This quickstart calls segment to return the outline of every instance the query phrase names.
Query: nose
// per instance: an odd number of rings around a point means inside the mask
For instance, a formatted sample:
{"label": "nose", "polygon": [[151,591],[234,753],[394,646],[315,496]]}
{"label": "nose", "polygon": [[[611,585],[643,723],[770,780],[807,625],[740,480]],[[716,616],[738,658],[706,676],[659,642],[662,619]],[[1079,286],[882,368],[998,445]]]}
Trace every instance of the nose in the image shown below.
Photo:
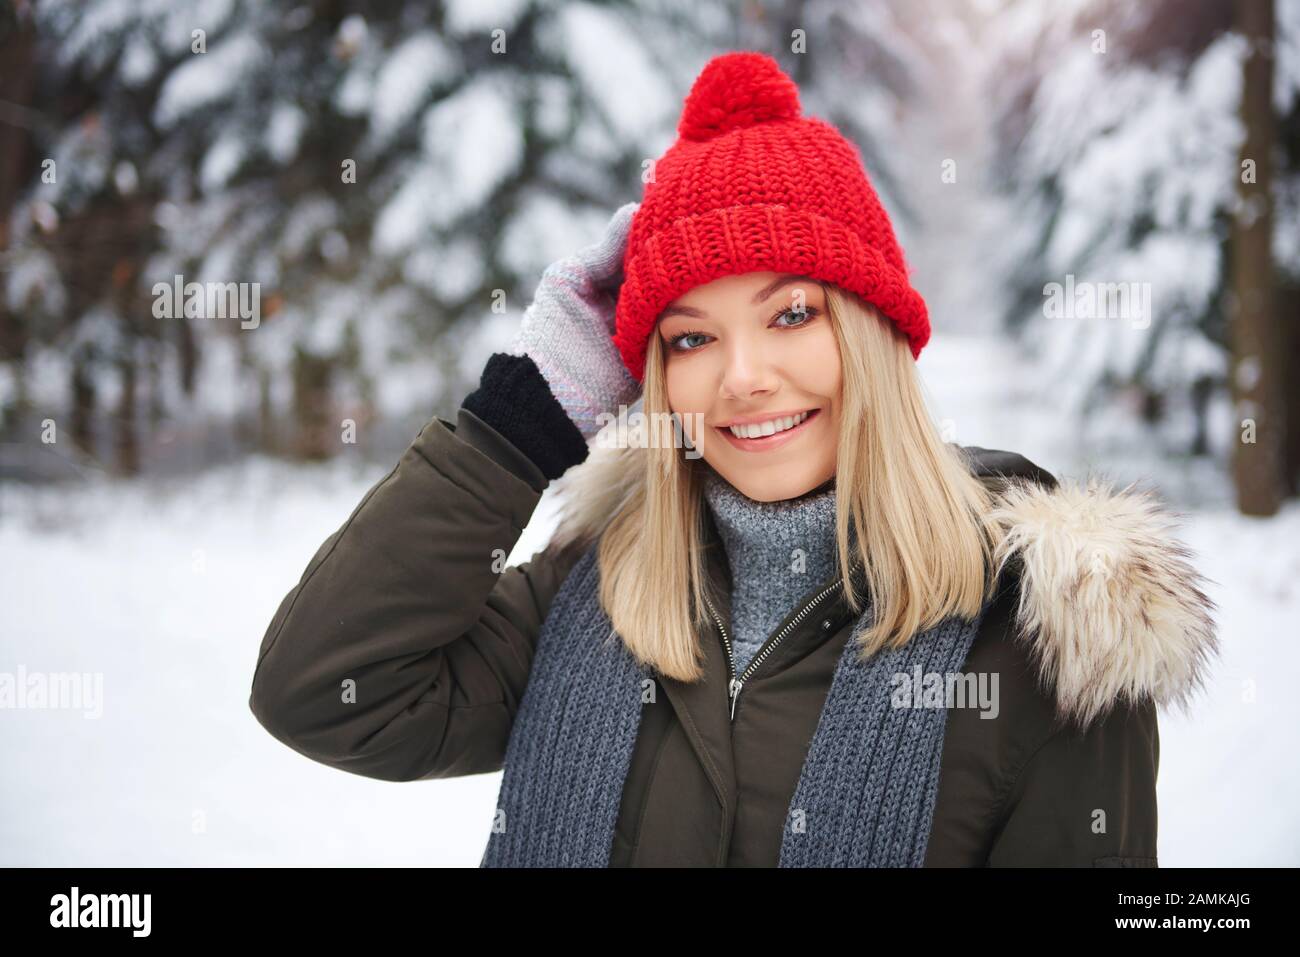
{"label": "nose", "polygon": [[743,401],[775,391],[778,381],[777,370],[763,343],[757,338],[742,337],[734,337],[726,344],[724,365],[720,390],[725,398]]}

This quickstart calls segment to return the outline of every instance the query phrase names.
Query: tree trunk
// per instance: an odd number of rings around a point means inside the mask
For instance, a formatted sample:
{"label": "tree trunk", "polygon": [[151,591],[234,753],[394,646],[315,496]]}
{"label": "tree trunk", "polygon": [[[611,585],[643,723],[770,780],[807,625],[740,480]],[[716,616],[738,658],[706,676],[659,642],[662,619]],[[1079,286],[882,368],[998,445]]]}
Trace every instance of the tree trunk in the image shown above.
{"label": "tree trunk", "polygon": [[179,374],[181,387],[185,397],[194,398],[199,356],[199,347],[197,338],[190,324],[191,320],[182,317],[176,321],[178,355],[180,367]]}
{"label": "tree trunk", "polygon": [[[37,115],[31,110],[36,69],[35,57],[36,35],[32,10],[16,13],[17,29],[0,39],[0,100],[8,106],[8,117],[0,125],[6,132],[0,139],[0,232],[0,258],[9,251],[9,217],[26,182],[35,159],[32,155],[33,130],[21,125]],[[9,363],[16,379],[17,393],[12,410],[12,423],[23,423],[29,412],[26,365],[30,330],[22,309],[10,310],[6,302],[0,302],[0,363]]]}
{"label": "tree trunk", "polygon": [[119,361],[119,368],[122,377],[121,390],[114,420],[116,427],[116,464],[120,474],[130,476],[138,474],[140,465],[138,436],[136,416],[137,382],[137,371],[135,357],[129,347],[127,353]]}
{"label": "tree trunk", "polygon": [[164,384],[161,351],[161,345],[155,341],[149,350],[148,373],[149,377],[148,394],[148,419],[150,435],[157,435],[167,414],[164,399]]}
{"label": "tree trunk", "polygon": [[1293,318],[1279,322],[1279,327],[1284,340],[1281,352],[1287,364],[1282,379],[1286,420],[1286,435],[1283,479],[1286,493],[1290,498],[1300,494],[1300,382],[1297,378],[1296,370],[1300,370],[1300,328],[1293,317],[1300,315],[1300,285],[1288,285],[1279,289],[1278,316]]}
{"label": "tree trunk", "polygon": [[281,451],[277,435],[277,424],[272,396],[272,380],[270,370],[260,367],[257,370],[259,390],[259,411],[258,448],[264,453],[275,454]]}
{"label": "tree trunk", "polygon": [[[1236,0],[1234,28],[1252,44],[1244,66],[1244,83],[1240,110],[1245,132],[1238,164],[1238,201],[1233,221],[1230,260],[1232,290],[1229,317],[1232,352],[1231,387],[1240,431],[1234,444],[1233,471],[1238,507],[1243,514],[1268,516],[1276,513],[1285,495],[1283,453],[1286,430],[1281,388],[1282,356],[1275,301],[1275,279],[1271,248],[1272,212],[1272,153],[1275,137],[1272,101],[1275,25],[1273,0]],[[1247,174],[1247,167],[1253,163],[1254,177]]]}
{"label": "tree trunk", "polygon": [[293,440],[293,452],[299,459],[320,460],[327,459],[337,452],[339,447],[339,434],[332,403],[331,386],[333,363],[329,357],[315,356],[298,346],[296,350],[294,362],[294,402],[295,434]]}
{"label": "tree trunk", "polygon": [[69,432],[74,445],[92,458],[96,457],[96,451],[94,435],[94,415],[96,403],[95,387],[87,368],[87,361],[84,356],[78,355],[73,358],[73,365],[71,377],[71,416]]}

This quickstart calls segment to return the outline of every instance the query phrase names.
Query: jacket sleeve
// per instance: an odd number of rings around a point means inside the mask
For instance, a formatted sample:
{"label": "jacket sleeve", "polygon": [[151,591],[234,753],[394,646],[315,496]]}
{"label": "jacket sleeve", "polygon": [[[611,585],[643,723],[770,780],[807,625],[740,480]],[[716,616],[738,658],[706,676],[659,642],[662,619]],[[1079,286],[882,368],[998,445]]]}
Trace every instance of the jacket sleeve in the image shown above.
{"label": "jacket sleeve", "polygon": [[1057,730],[1029,757],[1014,780],[1003,807],[1003,825],[991,848],[989,866],[1157,867],[1157,778],[1159,755],[1158,725],[1155,705],[1149,702],[1118,706],[1083,732],[1074,727]]}
{"label": "jacket sleeve", "polygon": [[434,416],[388,474],[368,491],[341,527],[322,544],[297,583],[283,599],[261,643],[249,703],[254,716],[273,737],[314,761],[367,777],[400,781],[490,772],[501,769],[510,729],[529,676],[534,648],[552,598],[578,556],[549,547],[518,566],[502,568],[541,497],[549,478],[495,429],[462,406],[455,424]]}

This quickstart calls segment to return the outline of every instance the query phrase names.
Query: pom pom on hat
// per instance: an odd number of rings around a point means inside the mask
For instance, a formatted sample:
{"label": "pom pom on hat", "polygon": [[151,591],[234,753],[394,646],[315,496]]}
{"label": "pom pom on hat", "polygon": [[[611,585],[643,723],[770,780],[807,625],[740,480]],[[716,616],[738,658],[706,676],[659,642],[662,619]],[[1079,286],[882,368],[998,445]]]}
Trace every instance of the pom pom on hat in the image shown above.
{"label": "pom pom on hat", "polygon": [[697,78],[685,102],[677,132],[687,140],[704,141],[732,130],[766,121],[799,119],[801,111],[797,86],[770,56],[755,52],[737,52],[718,56],[708,63]]}

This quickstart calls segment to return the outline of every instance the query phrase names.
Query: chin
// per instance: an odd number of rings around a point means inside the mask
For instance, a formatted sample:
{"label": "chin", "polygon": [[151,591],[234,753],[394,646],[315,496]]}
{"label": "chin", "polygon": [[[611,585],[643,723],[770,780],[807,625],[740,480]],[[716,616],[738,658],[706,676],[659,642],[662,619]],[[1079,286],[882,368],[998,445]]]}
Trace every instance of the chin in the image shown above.
{"label": "chin", "polygon": [[755,501],[766,502],[782,501],[798,497],[820,486],[834,476],[833,470],[824,474],[820,472],[809,472],[805,474],[774,476],[769,479],[752,471],[746,472],[714,466],[715,470],[745,496]]}

